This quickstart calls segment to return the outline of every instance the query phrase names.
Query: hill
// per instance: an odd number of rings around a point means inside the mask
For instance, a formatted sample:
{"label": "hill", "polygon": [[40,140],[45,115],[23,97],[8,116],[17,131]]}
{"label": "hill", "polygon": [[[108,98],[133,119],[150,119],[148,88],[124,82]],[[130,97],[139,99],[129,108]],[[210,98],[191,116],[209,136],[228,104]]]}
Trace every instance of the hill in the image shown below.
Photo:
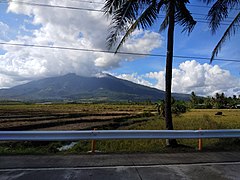
{"label": "hill", "polygon": [[[68,75],[47,78],[30,82],[25,84],[16,86],[8,89],[0,89],[0,100],[12,100],[35,101],[64,101],[78,101],[82,102],[91,101],[143,101],[147,100],[156,101],[164,98],[164,91],[149,87],[141,85],[125,80],[123,80],[107,74],[101,77],[85,77],[79,76],[75,74],[66,74]],[[189,95],[183,94],[172,94],[176,99],[185,100],[189,99]]]}

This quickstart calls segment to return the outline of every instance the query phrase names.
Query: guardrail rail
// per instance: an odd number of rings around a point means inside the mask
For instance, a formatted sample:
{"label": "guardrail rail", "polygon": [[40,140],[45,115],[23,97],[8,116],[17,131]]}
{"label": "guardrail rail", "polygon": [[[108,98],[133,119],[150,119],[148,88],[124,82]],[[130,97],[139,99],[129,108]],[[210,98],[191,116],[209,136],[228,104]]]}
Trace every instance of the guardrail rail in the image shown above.
{"label": "guardrail rail", "polygon": [[0,141],[59,141],[80,140],[89,140],[124,139],[193,139],[216,138],[240,138],[240,129],[223,129],[221,130],[98,130],[76,131],[0,131]]}

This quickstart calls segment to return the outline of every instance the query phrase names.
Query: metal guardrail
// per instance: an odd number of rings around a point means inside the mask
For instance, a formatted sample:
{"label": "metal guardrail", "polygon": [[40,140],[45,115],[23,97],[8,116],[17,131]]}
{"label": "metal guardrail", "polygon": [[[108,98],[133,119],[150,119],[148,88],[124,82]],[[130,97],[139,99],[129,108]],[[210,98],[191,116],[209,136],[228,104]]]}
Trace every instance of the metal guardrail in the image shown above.
{"label": "metal guardrail", "polygon": [[240,138],[240,129],[227,129],[229,130],[223,129],[225,130],[106,130],[84,131],[0,131],[0,141],[58,141],[81,140],[98,140],[103,139],[101,140],[108,139],[185,139],[220,138]]}

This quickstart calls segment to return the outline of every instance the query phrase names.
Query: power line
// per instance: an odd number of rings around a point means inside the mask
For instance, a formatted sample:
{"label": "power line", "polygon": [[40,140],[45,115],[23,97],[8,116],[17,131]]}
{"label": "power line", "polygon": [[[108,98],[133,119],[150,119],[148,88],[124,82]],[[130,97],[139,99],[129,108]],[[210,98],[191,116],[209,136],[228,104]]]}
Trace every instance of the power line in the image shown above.
{"label": "power line", "polygon": [[[80,48],[68,47],[58,46],[40,45],[28,44],[14,43],[4,42],[0,42],[1,45],[16,46],[23,47],[42,48],[51,49],[70,50],[75,51],[94,52],[101,53],[116,54],[114,53],[116,52],[107,50],[91,49]],[[118,54],[128,55],[143,56],[162,57],[166,57],[166,55],[162,54],[145,53],[141,53],[127,52],[119,51]],[[172,57],[184,59],[193,59],[204,60],[208,60],[211,58],[209,57],[204,57],[188,56],[176,55]],[[232,62],[240,63],[240,59],[230,59],[216,58],[213,60],[217,61],[221,61]]]}
{"label": "power line", "polygon": [[[72,1],[81,2],[88,3],[101,4],[105,4],[103,2],[99,2],[93,1],[89,0],[91,1],[83,0],[70,0]],[[201,8],[206,8],[210,9],[212,7],[208,5],[203,6],[205,5],[199,5],[191,4],[187,4],[187,6],[189,6]],[[236,10],[240,10],[240,9],[236,8],[233,9]]]}
{"label": "power line", "polygon": [[[194,7],[203,8],[207,8],[209,9],[213,6],[205,5],[206,6],[202,5],[188,4],[187,4],[187,6]],[[230,10],[240,10],[239,8],[233,8]]]}
{"label": "power line", "polygon": [[[208,23],[206,20],[206,19],[203,18],[194,18],[195,20],[201,20],[196,22],[203,22],[203,21],[205,22]],[[231,23],[232,21],[231,20],[225,20],[223,22],[228,22]],[[222,24],[228,25],[229,24],[221,23]],[[229,25],[230,25],[230,24]]]}
{"label": "power line", "polygon": [[[104,13],[104,11],[100,9],[85,8],[79,7],[66,6],[54,5],[45,4],[33,3],[22,1],[16,1],[10,0],[10,2],[17,3],[17,4],[21,4],[33,6],[45,7],[52,8],[58,8],[62,9],[79,10],[86,11],[99,12]],[[204,23],[209,23],[206,21],[202,21],[205,19],[199,18],[195,18],[196,20],[198,19],[202,20],[197,22]],[[227,26],[231,24],[221,23],[221,25],[227,25]],[[89,2],[89,3],[92,1],[78,1],[81,2]],[[200,15],[200,14],[201,13],[193,13],[191,14],[196,14]],[[160,18],[164,18],[163,16],[159,16]],[[9,3],[7,2],[0,2],[1,3]],[[224,21],[227,22],[231,22],[229,21]],[[205,14],[201,14],[202,15],[203,15]]]}
{"label": "power line", "polygon": [[80,2],[81,4],[81,2],[85,3],[96,4],[103,4],[105,3],[93,1],[89,0],[91,1],[83,0],[69,0],[71,1]]}
{"label": "power line", "polygon": [[[44,4],[32,3],[24,1],[19,1],[9,0],[9,2],[12,2],[22,4],[26,4],[36,6],[34,5],[41,6],[52,7],[54,6],[59,8],[63,8],[64,7],[68,9],[68,8],[71,9],[79,9],[77,6],[77,8],[69,6],[65,6],[51,5]],[[93,1],[81,0],[70,0],[72,1],[81,2],[95,4],[102,4],[104,5],[105,3]],[[206,6],[202,5],[188,4],[186,5],[192,7],[205,8],[209,8],[207,9],[211,8],[211,6],[205,5]],[[239,8],[232,8],[232,10],[240,10]],[[9,3],[7,2],[0,2],[3,3]],[[99,11],[103,11],[101,10],[96,10]]]}
{"label": "power line", "polygon": [[[197,19],[199,18],[195,18],[197,21],[197,23],[202,23],[209,24],[209,22],[200,20]],[[229,26],[231,24],[225,23],[220,23],[220,25]],[[238,25],[234,25],[232,26],[238,27]],[[227,22],[232,22],[230,21],[224,21]],[[200,19],[201,19],[201,18],[200,17]]]}
{"label": "power line", "polygon": [[[85,8],[79,7],[65,6],[55,5],[45,4],[33,3],[22,1],[14,1],[10,0],[9,2],[13,2],[14,3],[27,5],[34,6],[44,7],[55,8],[65,9],[78,10],[89,11],[100,12],[104,12],[104,11],[99,9]],[[7,2],[0,2],[1,3],[9,3]]]}
{"label": "power line", "polygon": [[[99,12],[104,13],[104,11],[103,10],[88,8],[75,7],[69,6],[62,6],[54,5],[40,4],[34,3],[15,1],[10,1],[12,2],[20,4],[23,4],[33,6],[38,6],[42,7],[55,8],[66,9],[77,10],[90,11],[95,12]],[[201,19],[202,20],[196,22],[203,23],[209,23],[206,21],[204,21],[200,18],[195,18],[197,21],[197,19]],[[231,24],[221,23],[221,25],[225,25],[229,26]],[[163,16],[159,16],[160,18],[164,18]],[[6,2],[0,2],[1,3],[8,3]]]}
{"label": "power line", "polygon": [[[198,15],[206,17],[208,16],[208,14],[198,13],[193,13],[195,12],[192,13],[191,11],[191,14],[196,15]],[[226,19],[232,19],[233,21],[234,17],[226,17]]]}

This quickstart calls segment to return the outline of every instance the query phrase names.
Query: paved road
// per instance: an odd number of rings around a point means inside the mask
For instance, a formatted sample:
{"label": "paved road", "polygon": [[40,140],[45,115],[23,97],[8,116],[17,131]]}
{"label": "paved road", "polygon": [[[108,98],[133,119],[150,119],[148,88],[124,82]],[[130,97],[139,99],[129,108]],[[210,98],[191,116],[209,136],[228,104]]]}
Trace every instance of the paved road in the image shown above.
{"label": "paved road", "polygon": [[86,155],[54,156],[0,156],[0,180],[28,180],[35,179],[48,180],[55,179],[59,180],[64,179],[81,179],[85,180],[92,179],[106,180],[104,179],[117,180],[130,180],[181,179],[214,179],[218,180],[225,179],[240,179],[240,152],[219,152],[217,153],[188,153],[166,154],[108,154]]}

